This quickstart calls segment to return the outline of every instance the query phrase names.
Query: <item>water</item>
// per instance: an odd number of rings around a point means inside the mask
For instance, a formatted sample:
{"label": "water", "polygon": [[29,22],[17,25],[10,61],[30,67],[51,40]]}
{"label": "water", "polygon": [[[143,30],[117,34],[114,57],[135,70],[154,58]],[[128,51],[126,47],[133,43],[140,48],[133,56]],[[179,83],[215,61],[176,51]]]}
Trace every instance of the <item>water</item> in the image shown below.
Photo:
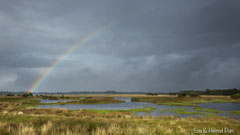
{"label": "water", "polygon": [[129,97],[113,97],[118,100],[122,100],[128,103],[131,102],[131,98]]}
{"label": "water", "polygon": [[240,103],[209,103],[205,104],[198,104],[200,107],[205,108],[209,108],[219,110],[225,111],[229,111],[240,110]]}
{"label": "water", "polygon": [[39,102],[41,103],[53,103],[64,102],[68,102],[73,100],[54,100],[44,99]]}
{"label": "water", "polygon": [[[199,114],[185,115],[167,111],[161,112],[159,111],[164,110],[166,110],[180,108],[187,109],[191,111],[194,111],[193,107],[187,106],[174,106],[158,105],[153,103],[147,102],[131,102],[131,98],[127,97],[115,97],[115,99],[124,100],[125,102],[126,103],[122,103],[102,104],[75,104],[55,105],[41,105],[36,107],[45,108],[57,108],[74,110],[83,109],[87,109],[106,110],[126,110],[136,108],[142,108],[145,106],[153,107],[158,108],[151,113],[139,112],[135,114],[140,115],[147,115],[158,116],[169,115],[167,116],[173,115],[177,115],[181,117],[193,117],[202,116]],[[240,116],[232,114],[225,112],[224,111],[230,111],[240,110],[240,103],[208,103],[206,104],[198,104],[200,107],[205,108],[209,108],[223,111],[222,113],[221,113],[217,115],[223,116],[234,117],[240,119]],[[42,100],[41,103],[55,103],[60,101],[62,102],[66,102],[71,100]]]}
{"label": "water", "polygon": [[232,117],[236,118],[240,120],[240,116],[238,115],[232,114],[226,111],[240,111],[240,103],[208,103],[206,104],[197,104],[202,108],[209,108],[217,110],[221,110],[222,112],[219,114],[217,115],[221,116]]}

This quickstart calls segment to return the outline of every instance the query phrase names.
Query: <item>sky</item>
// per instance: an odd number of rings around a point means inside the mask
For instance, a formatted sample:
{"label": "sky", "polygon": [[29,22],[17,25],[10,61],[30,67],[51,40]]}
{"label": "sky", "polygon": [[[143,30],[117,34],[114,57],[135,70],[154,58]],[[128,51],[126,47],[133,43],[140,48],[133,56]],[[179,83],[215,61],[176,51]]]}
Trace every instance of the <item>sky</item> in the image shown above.
{"label": "sky", "polygon": [[93,32],[100,27],[106,24],[110,24],[98,34],[80,46],[59,63],[55,69],[45,78],[36,91],[39,92],[45,92],[92,91],[107,91],[105,90],[148,92],[148,91],[159,92],[168,92],[193,89],[198,90],[221,88],[240,88],[240,1],[234,0],[200,0],[196,1],[190,0],[104,0],[22,0],[0,0],[0,90],[17,91],[27,91],[31,86],[58,57],[89,33]]}

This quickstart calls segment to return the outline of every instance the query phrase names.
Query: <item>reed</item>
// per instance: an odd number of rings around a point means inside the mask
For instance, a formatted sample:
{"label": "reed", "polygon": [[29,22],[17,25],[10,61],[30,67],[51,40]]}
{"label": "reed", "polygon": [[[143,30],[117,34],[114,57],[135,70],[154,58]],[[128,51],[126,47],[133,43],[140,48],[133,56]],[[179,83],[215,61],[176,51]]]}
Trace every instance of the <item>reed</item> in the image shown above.
{"label": "reed", "polygon": [[119,116],[114,115],[104,114],[92,116],[94,113],[83,114],[85,115],[73,115],[69,116],[53,114],[37,115],[26,115],[26,114],[18,116],[6,115],[0,115],[0,133],[8,135],[25,135],[29,134],[34,135],[49,135],[47,134],[56,135],[62,134],[71,135],[76,135],[80,134],[87,135],[107,135],[111,134],[118,135],[134,135],[139,134],[144,135],[165,134],[163,135],[193,134],[195,129],[211,128],[215,128],[219,129],[226,128],[234,130],[234,134],[240,134],[240,122],[234,119],[215,116],[216,117],[181,118],[174,116],[153,117],[149,116],[136,116],[132,115],[129,117],[127,117],[123,114],[119,114]]}

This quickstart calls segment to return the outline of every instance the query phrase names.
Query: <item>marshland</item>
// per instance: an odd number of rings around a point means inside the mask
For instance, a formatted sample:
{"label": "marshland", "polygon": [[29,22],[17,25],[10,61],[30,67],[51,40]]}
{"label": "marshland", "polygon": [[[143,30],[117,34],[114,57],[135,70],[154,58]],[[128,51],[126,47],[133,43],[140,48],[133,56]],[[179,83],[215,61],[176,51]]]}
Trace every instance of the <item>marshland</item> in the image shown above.
{"label": "marshland", "polygon": [[240,134],[240,107],[240,99],[232,96],[206,95],[193,96],[171,95],[128,94],[106,94],[62,95],[39,95],[25,94],[23,95],[4,95],[0,96],[0,105],[1,109],[0,122],[0,134],[9,135],[15,134],[20,135],[39,135],[58,134],[62,135],[89,134],[95,135],[124,134],[130,135],[141,134],[145,135],[146,134],[161,134],[165,135],[180,134],[193,134],[199,132],[204,129],[215,128],[206,134],[215,134],[214,132],[220,133],[223,128],[223,134]]}

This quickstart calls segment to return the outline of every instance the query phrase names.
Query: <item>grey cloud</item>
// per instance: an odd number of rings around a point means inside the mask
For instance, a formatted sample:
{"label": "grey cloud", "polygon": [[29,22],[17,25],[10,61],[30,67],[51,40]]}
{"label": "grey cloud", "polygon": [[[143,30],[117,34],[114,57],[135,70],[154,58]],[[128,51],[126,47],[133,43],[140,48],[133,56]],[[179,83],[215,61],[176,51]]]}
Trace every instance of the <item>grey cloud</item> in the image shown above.
{"label": "grey cloud", "polygon": [[192,1],[188,0],[180,1],[145,0],[131,1],[106,0],[100,1],[76,1],[72,0],[68,1],[63,0],[53,1],[5,1],[0,1],[0,27],[1,31],[0,36],[0,83],[1,89],[28,89],[33,82],[42,74],[44,70],[64,52],[81,39],[88,33],[94,30],[103,24],[110,23],[111,25],[96,36],[92,38],[77,49],[57,66],[55,70],[47,77],[39,87],[39,91],[46,91],[93,90],[98,91],[102,90],[137,91],[158,91],[162,92],[173,91],[184,89],[195,89],[240,87],[237,81],[240,77],[239,70],[239,60],[240,56],[238,52],[240,45],[238,33],[240,32],[239,5],[239,1],[210,0],[212,1]]}

